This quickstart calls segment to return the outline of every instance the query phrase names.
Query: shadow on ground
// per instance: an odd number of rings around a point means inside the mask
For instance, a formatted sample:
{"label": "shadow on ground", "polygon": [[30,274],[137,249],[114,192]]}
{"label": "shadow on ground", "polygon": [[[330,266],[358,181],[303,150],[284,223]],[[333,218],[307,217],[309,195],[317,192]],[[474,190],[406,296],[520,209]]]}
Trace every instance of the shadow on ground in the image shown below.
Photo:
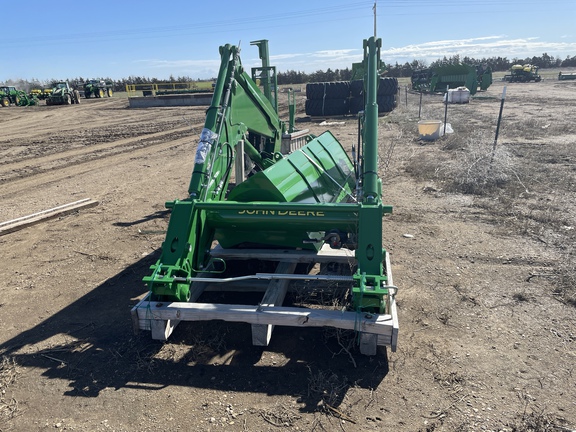
{"label": "shadow on ground", "polygon": [[115,226],[124,227],[128,227],[143,223],[148,222],[155,219],[159,219],[166,218],[170,214],[170,210],[161,210],[151,214],[145,217],[135,221],[125,222],[117,222],[112,224]]}
{"label": "shadow on ground", "polygon": [[[105,388],[133,388],[149,391],[170,386],[181,386],[239,392],[257,392],[269,395],[292,395],[305,403],[305,410],[315,411],[322,400],[338,407],[349,387],[376,388],[388,373],[388,363],[385,349],[372,358],[352,352],[356,367],[352,363],[350,353],[342,350],[336,337],[327,338],[328,331],[321,329],[298,329],[283,327],[276,327],[270,347],[252,347],[250,325],[244,323],[200,322],[180,323],[168,343],[153,341],[149,332],[133,333],[129,310],[144,293],[145,288],[141,280],[160,254],[156,251],[126,269],[43,322],[0,345],[0,354],[13,357],[21,367],[40,368],[44,377],[69,381],[68,396],[95,397]],[[50,338],[74,341],[44,349],[39,349]]]}

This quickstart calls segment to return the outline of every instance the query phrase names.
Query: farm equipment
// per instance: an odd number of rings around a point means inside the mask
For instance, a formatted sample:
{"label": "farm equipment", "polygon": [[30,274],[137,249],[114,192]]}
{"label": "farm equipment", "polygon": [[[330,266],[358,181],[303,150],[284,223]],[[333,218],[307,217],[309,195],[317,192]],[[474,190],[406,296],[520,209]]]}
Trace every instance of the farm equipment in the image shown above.
{"label": "farm equipment", "polygon": [[103,80],[88,80],[84,85],[84,94],[85,98],[90,98],[92,95],[96,98],[102,98],[106,96],[112,97],[113,93],[112,84],[111,82],[106,82]]}
{"label": "farm equipment", "polygon": [[36,105],[38,101],[32,96],[27,95],[24,91],[18,90],[12,86],[4,86],[0,88],[0,106],[7,107],[11,104],[19,106],[29,106]]}
{"label": "farm equipment", "polygon": [[[332,327],[356,331],[361,354],[375,355],[380,344],[396,349],[398,329],[395,294],[388,253],[382,246],[382,217],[393,208],[382,203],[382,184],[378,174],[378,119],[377,86],[381,40],[372,37],[364,42],[365,106],[358,118],[358,143],[352,144],[353,161],[329,130],[318,136],[294,129],[294,124],[286,125],[278,116],[273,91],[277,88],[274,67],[268,65],[268,44],[266,40],[252,42],[259,47],[262,68],[252,68],[252,77],[245,72],[236,45],[220,46],[221,63],[212,100],[198,144],[187,197],[165,203],[171,214],[160,257],[144,280],[150,292],[131,310],[135,330],[151,330],[153,339],[166,340],[179,321],[218,320],[251,323],[253,345],[268,345],[274,325],[301,327]],[[343,305],[330,309],[282,306],[290,284],[301,284],[317,294],[325,289],[344,290]],[[265,289],[259,305],[199,303],[200,296],[209,289],[255,291]],[[258,78],[264,90],[255,84]]]}
{"label": "farm equipment", "polygon": [[44,99],[43,94],[44,96],[43,90],[41,89],[32,89],[29,94],[31,98],[32,97],[38,99]]}
{"label": "farm equipment", "polygon": [[559,72],[558,76],[558,80],[576,80],[576,73],[573,73]]}
{"label": "farm equipment", "polygon": [[446,88],[453,89],[461,87],[465,87],[469,89],[472,96],[479,90],[485,91],[492,83],[492,72],[490,67],[484,66],[480,66],[476,67],[463,64],[449,65],[415,71],[412,75],[411,80],[412,89],[419,92],[445,92]]}
{"label": "farm equipment", "polygon": [[59,82],[54,85],[51,93],[47,96],[46,101],[46,105],[61,105],[80,104],[80,95],[78,91],[73,89],[69,86],[68,82]]}
{"label": "farm equipment", "polygon": [[515,82],[528,82],[532,81],[537,82],[541,81],[541,77],[538,73],[539,67],[534,65],[526,64],[523,65],[517,64],[510,67],[510,74],[505,75],[503,79],[504,81]]}
{"label": "farm equipment", "polygon": [[47,99],[50,94],[52,94],[53,90],[52,88],[47,88],[43,89],[32,89],[30,92],[29,96],[35,98],[39,100],[43,100]]}

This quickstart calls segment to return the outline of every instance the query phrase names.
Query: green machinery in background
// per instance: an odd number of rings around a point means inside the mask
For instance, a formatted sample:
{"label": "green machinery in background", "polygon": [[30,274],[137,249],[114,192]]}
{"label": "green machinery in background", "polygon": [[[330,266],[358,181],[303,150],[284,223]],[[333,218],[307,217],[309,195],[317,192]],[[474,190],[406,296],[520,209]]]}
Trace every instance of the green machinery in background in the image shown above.
{"label": "green machinery in background", "polygon": [[4,107],[8,107],[12,104],[19,106],[30,106],[37,105],[38,101],[33,95],[27,95],[24,91],[18,90],[12,86],[0,86],[0,106]]}
{"label": "green machinery in background", "polygon": [[[333,311],[335,317],[315,325],[333,325],[356,330],[370,347],[360,351],[374,355],[377,345],[390,345],[395,350],[398,329],[394,297],[396,289],[392,284],[388,255],[382,245],[382,217],[393,209],[382,202],[382,185],[378,173],[378,116],[377,93],[381,40],[373,37],[364,41],[365,109],[359,115],[359,143],[352,148],[353,160],[330,131],[317,136],[295,130],[293,98],[290,108],[291,125],[278,118],[276,71],[269,63],[267,40],[253,42],[259,49],[262,67],[252,69],[252,76],[248,75],[241,63],[238,46],[220,46],[221,66],[198,145],[187,198],[165,203],[172,213],[160,256],[145,279],[150,294],[132,310],[136,329],[151,329],[154,339],[168,337],[172,325],[180,320],[219,319],[274,325],[314,325],[311,314],[296,323],[285,321],[288,308],[292,314],[308,313],[307,309],[282,307],[281,300],[264,315],[262,307],[271,304],[267,300],[249,314],[239,317],[240,306],[228,311],[227,315],[207,315],[207,309],[215,313],[220,306],[205,307],[195,303],[207,282],[223,284],[240,280],[332,280],[349,283],[348,311]],[[347,253],[352,263],[344,265],[349,275],[310,275],[298,266],[290,272],[269,274],[250,273],[239,276],[231,275],[226,253],[250,256],[257,251],[264,251],[264,256],[281,255],[313,258],[326,249],[331,253]],[[159,336],[154,336],[154,326],[160,322],[164,326]],[[348,324],[338,324],[349,319]]]}
{"label": "green machinery in background", "polygon": [[563,72],[559,72],[558,76],[558,80],[576,80],[576,73],[572,72],[567,72],[569,73]]}
{"label": "green machinery in background", "polygon": [[415,71],[412,75],[411,80],[411,85],[413,90],[421,92],[445,92],[447,87],[453,89],[460,87],[467,87],[472,96],[479,90],[485,91],[492,83],[492,72],[490,67],[484,66],[480,66],[476,67],[463,64],[456,65],[448,65]]}
{"label": "green machinery in background", "polygon": [[84,87],[84,94],[85,98],[90,98],[92,95],[96,98],[102,98],[106,96],[112,97],[113,93],[113,83],[109,81],[99,80],[93,79],[85,82]]}
{"label": "green machinery in background", "polygon": [[515,82],[531,82],[529,81],[539,82],[541,81],[541,77],[538,72],[540,67],[529,64],[515,64],[510,69],[510,73],[505,75],[503,79],[504,81]]}
{"label": "green machinery in background", "polygon": [[61,81],[63,82],[58,82],[53,85],[52,93],[51,91],[46,98],[46,105],[61,105],[80,104],[80,94],[78,90],[72,89],[67,81]]}

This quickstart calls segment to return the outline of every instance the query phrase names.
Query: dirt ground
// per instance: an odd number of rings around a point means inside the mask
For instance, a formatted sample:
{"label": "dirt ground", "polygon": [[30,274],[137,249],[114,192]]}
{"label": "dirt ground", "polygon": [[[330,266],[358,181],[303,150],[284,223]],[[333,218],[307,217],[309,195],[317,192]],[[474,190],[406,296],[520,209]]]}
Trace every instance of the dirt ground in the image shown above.
{"label": "dirt ground", "polygon": [[[448,105],[448,120],[455,132],[431,143],[418,140],[418,95],[401,91],[397,110],[380,118],[381,169],[385,203],[394,205],[394,214],[384,219],[384,245],[390,252],[397,293],[400,328],[397,352],[383,349],[375,357],[365,357],[329,329],[276,328],[269,347],[251,347],[250,325],[239,323],[181,323],[167,344],[151,340],[149,332],[133,335],[129,309],[148,291],[142,281],[157,258],[169,217],[163,202],[185,197],[205,107],[129,109],[124,98],[82,100],[79,105],[0,108],[3,130],[0,140],[0,222],[85,198],[99,200],[99,205],[0,237],[0,431],[335,431],[561,431],[576,429],[576,311],[573,244],[576,224],[576,174],[574,109],[576,105],[576,81],[545,80],[539,83],[509,84],[493,169],[477,172],[493,145],[503,83],[499,81],[464,105]],[[319,133],[329,128],[348,150],[357,137],[355,118],[331,119],[332,126],[304,118],[302,92],[299,96],[298,126]],[[440,96],[428,95],[423,97],[422,118],[442,120],[445,112]]]}

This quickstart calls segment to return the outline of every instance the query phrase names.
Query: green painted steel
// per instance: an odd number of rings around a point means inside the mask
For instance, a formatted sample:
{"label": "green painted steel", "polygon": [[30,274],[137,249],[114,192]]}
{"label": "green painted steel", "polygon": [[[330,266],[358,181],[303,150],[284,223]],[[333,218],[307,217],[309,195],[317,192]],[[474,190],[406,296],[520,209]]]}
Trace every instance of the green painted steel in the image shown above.
{"label": "green painted steel", "polygon": [[[255,83],[258,78],[261,83],[265,97],[267,98],[277,111],[278,108],[277,103],[277,81],[276,70],[274,66],[270,66],[269,61],[269,55],[268,40],[264,39],[250,42],[250,45],[257,46],[259,50],[259,57],[262,63],[262,67],[256,68],[252,68],[252,78]],[[273,91],[275,95],[271,95]]]}
{"label": "green painted steel", "polygon": [[540,82],[542,78],[541,77],[538,72],[540,67],[534,65],[528,64],[515,64],[510,69],[510,73],[504,76],[504,81],[515,82],[528,82],[532,81],[536,82]]}
{"label": "green painted steel", "polygon": [[576,73],[573,73],[559,72],[558,76],[558,80],[576,80]]}
{"label": "green painted steel", "polygon": [[[187,199],[165,203],[172,212],[160,258],[151,268],[151,274],[145,277],[154,299],[186,301],[190,298],[190,283],[199,272],[221,272],[225,261],[212,259],[210,251],[215,239],[225,248],[319,249],[325,242],[336,248],[345,247],[354,250],[357,265],[353,273],[351,308],[360,312],[386,313],[390,294],[382,240],[383,236],[382,217],[393,208],[382,203],[382,184],[378,174],[378,115],[377,92],[381,40],[373,37],[364,42],[364,59],[361,66],[366,89],[366,104],[359,122],[360,156],[355,166],[336,138],[329,131],[317,137],[309,136],[305,146],[289,154],[281,154],[281,138],[287,127],[278,117],[272,98],[267,96],[243,70],[237,46],[225,45],[220,48],[221,65],[212,100],[199,141]],[[230,185],[231,170],[237,157],[237,144],[241,140],[245,149],[245,162],[249,161],[254,167],[246,181]],[[257,40],[264,71],[269,69],[267,44]]]}
{"label": "green painted steel", "polygon": [[51,93],[46,99],[46,105],[54,105],[79,104],[79,92],[72,89],[67,81],[55,83]]}
{"label": "green painted steel", "polygon": [[470,94],[473,95],[479,90],[486,90],[492,83],[492,73],[491,68],[484,66],[478,66],[476,67],[464,64],[439,66],[432,69],[425,69],[414,72],[411,78],[412,89],[417,91],[426,92],[445,92],[447,87],[453,89],[464,86],[470,90]]}
{"label": "green painted steel", "polygon": [[362,121],[362,138],[363,170],[361,177],[363,183],[362,202],[357,221],[357,233],[358,243],[355,255],[358,262],[358,268],[354,276],[355,282],[352,292],[353,299],[352,303],[357,310],[383,313],[387,309],[385,300],[389,294],[388,289],[382,288],[387,282],[386,270],[384,266],[385,251],[382,247],[382,217],[384,213],[383,205],[381,201],[381,181],[378,175],[378,109],[377,100],[378,68],[381,44],[381,40],[372,37],[364,41],[364,63],[366,95],[365,117]]}
{"label": "green painted steel", "polygon": [[27,95],[24,91],[18,90],[13,86],[0,86],[0,106],[7,107],[11,104],[18,106],[32,106],[38,104],[38,100],[35,96],[31,95]]}
{"label": "green painted steel", "polygon": [[107,81],[100,79],[93,79],[85,82],[84,85],[84,94],[85,98],[90,98],[92,95],[96,98],[101,98],[105,96],[111,97],[113,93],[113,84],[111,81]]}
{"label": "green painted steel", "polygon": [[211,104],[207,111],[204,129],[212,133],[206,135],[206,141],[202,141],[206,156],[197,152],[194,169],[188,191],[191,197],[202,199],[224,199],[229,176],[225,174],[231,169],[234,155],[233,146],[240,140],[244,140],[247,152],[257,166],[263,169],[273,164],[273,154],[280,151],[282,135],[285,129],[284,124],[278,117],[274,108],[252,80],[244,71],[240,61],[238,48],[230,45],[220,46],[221,65]]}
{"label": "green painted steel", "polygon": [[280,159],[271,167],[254,175],[231,190],[228,199],[234,201],[266,201],[312,203],[325,203],[340,202],[347,199],[352,193],[355,185],[353,166],[348,156],[340,144],[330,132],[325,133],[309,142],[306,146],[285,158]]}

